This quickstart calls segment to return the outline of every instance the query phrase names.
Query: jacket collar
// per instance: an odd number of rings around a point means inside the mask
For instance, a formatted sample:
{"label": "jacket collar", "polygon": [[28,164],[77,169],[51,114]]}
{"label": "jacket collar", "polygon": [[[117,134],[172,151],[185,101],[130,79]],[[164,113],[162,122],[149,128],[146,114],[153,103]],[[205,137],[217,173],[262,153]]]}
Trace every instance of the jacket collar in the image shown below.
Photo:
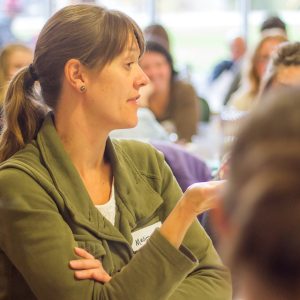
{"label": "jacket collar", "polygon": [[124,241],[124,236],[131,244],[131,231],[136,227],[138,223],[152,215],[162,203],[161,196],[153,190],[148,182],[135,165],[133,161],[122,149],[120,145],[117,141],[113,142],[108,138],[105,150],[111,162],[113,170],[117,203],[118,209],[121,213],[120,219],[117,223],[119,229],[111,225],[98,211],[94,206],[82,181],[75,167],[66,152],[54,126],[53,118],[53,114],[49,113],[47,116],[37,137],[37,141],[45,165],[48,170],[57,189],[63,198],[75,222],[79,223],[103,238],[120,241]]}

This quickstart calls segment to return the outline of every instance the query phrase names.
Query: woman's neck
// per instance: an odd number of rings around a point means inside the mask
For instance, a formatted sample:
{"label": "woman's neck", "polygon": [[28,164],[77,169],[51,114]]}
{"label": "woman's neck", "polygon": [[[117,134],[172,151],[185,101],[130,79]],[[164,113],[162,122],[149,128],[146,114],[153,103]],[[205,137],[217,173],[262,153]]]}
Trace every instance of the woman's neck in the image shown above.
{"label": "woman's neck", "polygon": [[66,151],[69,155],[71,159],[78,169],[83,171],[86,169],[98,169],[103,162],[104,158],[104,153],[108,134],[104,133],[101,136],[101,132],[95,130],[95,128],[91,128],[88,123],[83,120],[78,122],[76,116],[61,116],[60,114],[56,114],[55,119],[55,125],[58,133]]}
{"label": "woman's neck", "polygon": [[[104,133],[90,126],[89,122],[76,116],[76,112],[68,117],[58,114],[55,117],[55,126],[66,151],[70,157],[81,178],[92,201],[95,205],[106,203],[109,199],[111,191],[112,179],[113,178],[111,165],[109,161],[105,156],[105,150],[108,133]],[[80,124],[77,120],[81,120]]]}

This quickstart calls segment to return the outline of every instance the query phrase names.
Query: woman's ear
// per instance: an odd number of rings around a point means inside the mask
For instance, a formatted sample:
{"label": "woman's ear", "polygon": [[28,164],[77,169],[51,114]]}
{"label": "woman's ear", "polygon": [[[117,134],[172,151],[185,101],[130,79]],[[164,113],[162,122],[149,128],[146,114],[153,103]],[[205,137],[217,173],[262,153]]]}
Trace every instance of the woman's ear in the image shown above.
{"label": "woman's ear", "polygon": [[82,93],[86,91],[86,78],[87,80],[86,73],[86,69],[78,59],[70,59],[70,61],[69,59],[65,65],[64,70],[64,72],[66,81],[75,89],[79,92]]}

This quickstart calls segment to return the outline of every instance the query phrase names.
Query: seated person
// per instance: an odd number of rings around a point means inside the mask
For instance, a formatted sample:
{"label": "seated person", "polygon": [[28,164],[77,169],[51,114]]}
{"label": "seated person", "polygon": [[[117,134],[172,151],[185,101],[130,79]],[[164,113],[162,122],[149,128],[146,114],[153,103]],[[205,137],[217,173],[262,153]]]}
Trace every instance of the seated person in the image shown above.
{"label": "seated person", "polygon": [[179,141],[190,142],[193,135],[197,134],[197,129],[199,120],[200,110],[198,98],[195,90],[190,84],[176,78],[176,72],[174,71],[172,59],[171,55],[164,47],[157,43],[150,41],[148,41],[145,52],[140,61],[140,64],[143,70],[150,79],[153,85],[153,91],[149,98],[149,107],[154,114],[157,120],[166,128],[171,132],[176,132]]}
{"label": "seated person", "polygon": [[[265,73],[263,78],[261,82],[257,106],[263,106],[267,94],[274,91],[274,89],[284,88],[296,86],[300,85],[300,42],[284,42],[279,45],[273,53],[271,57]],[[224,170],[227,169],[230,156],[230,153],[227,153],[226,159],[223,159],[223,165],[219,173],[219,178],[223,180],[226,176]]]}
{"label": "seated person", "polygon": [[231,59],[223,60],[216,65],[213,69],[211,74],[209,77],[210,84],[216,80],[221,76],[223,72],[235,70],[235,69],[240,67],[240,62],[244,55],[246,51],[246,44],[244,38],[240,36],[236,36],[232,38],[231,37],[229,45],[231,57],[229,58]]}
{"label": "seated person", "polygon": [[261,24],[260,28],[260,32],[263,36],[265,32],[270,30],[271,29],[277,29],[281,30],[283,34],[287,36],[287,27],[285,22],[278,16],[274,15],[269,15]]}
{"label": "seated person", "polygon": [[28,47],[22,44],[8,44],[1,50],[0,55],[0,104],[2,104],[7,87],[9,82],[17,72],[22,68],[29,65],[32,62],[33,56],[32,50]]}
{"label": "seated person", "polygon": [[183,194],[162,155],[150,146],[137,141],[111,140],[108,134],[115,129],[135,127],[137,120],[139,89],[150,81],[139,65],[139,59],[144,50],[144,39],[140,28],[131,18],[121,12],[94,5],[82,4],[67,6],[56,12],[45,24],[37,41],[32,64],[20,70],[10,82],[4,104],[4,122],[0,143],[0,299],[25,300],[58,300],[158,299],[162,300],[231,299],[231,287],[228,271],[222,264],[203,228],[196,220],[196,216],[214,205],[223,182],[198,183],[191,187]]}
{"label": "seated person", "polygon": [[265,76],[264,76],[260,90],[260,100],[264,102],[264,97],[267,93],[275,88],[284,87],[295,86],[300,85],[300,42],[287,42],[278,46],[278,47],[271,57]]}
{"label": "seated person", "polygon": [[282,34],[282,32],[277,30],[273,30],[264,33],[264,35],[258,43],[255,48],[253,52],[251,57],[248,62],[248,69],[244,76],[242,76],[241,87],[232,96],[229,101],[227,105],[233,109],[240,111],[247,111],[251,110],[256,103],[259,92],[259,88],[271,55],[275,48],[281,43],[287,41],[286,36]]}
{"label": "seated person", "polygon": [[153,41],[160,44],[169,52],[171,52],[171,49],[169,35],[166,29],[160,24],[154,24],[156,23],[146,26],[143,31],[144,33],[145,39],[148,41]]}
{"label": "seated person", "polygon": [[213,68],[211,72],[208,77],[207,88],[207,97],[214,108],[215,111],[220,111],[221,107],[228,102],[228,100],[235,91],[239,88],[241,76],[241,73],[244,57],[246,50],[246,43],[244,39],[241,35],[234,35],[229,37],[228,45],[229,43],[230,56],[228,59],[224,59],[217,63]]}

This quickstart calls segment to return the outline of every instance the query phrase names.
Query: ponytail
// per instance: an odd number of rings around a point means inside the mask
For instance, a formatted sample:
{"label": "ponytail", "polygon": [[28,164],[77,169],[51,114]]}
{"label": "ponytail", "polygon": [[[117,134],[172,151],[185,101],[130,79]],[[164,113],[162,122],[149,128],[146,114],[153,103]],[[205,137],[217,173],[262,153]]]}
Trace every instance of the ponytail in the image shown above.
{"label": "ponytail", "polygon": [[7,159],[35,138],[47,111],[47,107],[40,101],[38,101],[39,97],[35,85],[36,75],[32,77],[32,65],[26,67],[17,73],[9,85],[3,105],[2,119],[3,125],[2,132],[0,138],[0,162],[1,162]]}

